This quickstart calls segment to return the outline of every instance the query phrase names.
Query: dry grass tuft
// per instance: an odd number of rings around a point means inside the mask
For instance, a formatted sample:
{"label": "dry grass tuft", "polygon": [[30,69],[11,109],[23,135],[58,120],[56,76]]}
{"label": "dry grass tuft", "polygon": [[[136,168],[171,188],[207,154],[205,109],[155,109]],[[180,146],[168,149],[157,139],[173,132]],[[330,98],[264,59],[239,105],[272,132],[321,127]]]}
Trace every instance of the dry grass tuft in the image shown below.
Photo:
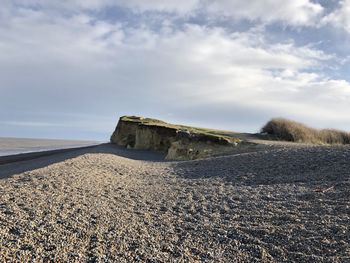
{"label": "dry grass tuft", "polygon": [[320,130],[309,127],[301,123],[281,118],[274,118],[265,125],[261,130],[261,132],[266,133],[274,137],[275,139],[280,140],[295,142],[311,143],[318,144],[350,144],[350,133],[333,129],[324,129]]}

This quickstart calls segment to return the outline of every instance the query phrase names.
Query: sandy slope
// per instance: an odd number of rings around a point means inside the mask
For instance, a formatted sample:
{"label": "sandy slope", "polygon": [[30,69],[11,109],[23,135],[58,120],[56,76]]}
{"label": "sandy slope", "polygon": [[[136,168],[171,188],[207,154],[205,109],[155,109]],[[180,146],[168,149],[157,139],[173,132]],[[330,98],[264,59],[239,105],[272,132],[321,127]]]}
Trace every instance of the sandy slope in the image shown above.
{"label": "sandy slope", "polygon": [[[131,152],[113,148],[107,145],[94,150],[88,150],[48,157],[25,163],[0,166],[0,176],[7,176],[22,170],[30,170],[0,181],[0,261],[15,259],[19,261],[26,259],[39,262],[130,262],[134,261],[147,262],[350,262],[350,177],[350,148],[279,148],[269,147],[262,151],[189,162],[156,162],[157,156],[141,152]],[[153,161],[128,159],[127,156],[137,159],[152,159]]]}

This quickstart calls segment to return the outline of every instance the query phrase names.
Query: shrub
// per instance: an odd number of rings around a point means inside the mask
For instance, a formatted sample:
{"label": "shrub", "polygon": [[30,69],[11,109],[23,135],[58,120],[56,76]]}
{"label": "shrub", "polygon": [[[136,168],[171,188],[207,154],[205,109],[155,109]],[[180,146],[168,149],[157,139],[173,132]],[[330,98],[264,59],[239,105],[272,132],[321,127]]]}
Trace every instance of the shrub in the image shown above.
{"label": "shrub", "polygon": [[301,123],[281,118],[274,118],[267,123],[261,130],[261,132],[266,133],[274,137],[275,139],[280,140],[295,142],[311,143],[324,144],[350,144],[350,133],[342,131],[331,129],[326,129],[320,130],[309,127]]}

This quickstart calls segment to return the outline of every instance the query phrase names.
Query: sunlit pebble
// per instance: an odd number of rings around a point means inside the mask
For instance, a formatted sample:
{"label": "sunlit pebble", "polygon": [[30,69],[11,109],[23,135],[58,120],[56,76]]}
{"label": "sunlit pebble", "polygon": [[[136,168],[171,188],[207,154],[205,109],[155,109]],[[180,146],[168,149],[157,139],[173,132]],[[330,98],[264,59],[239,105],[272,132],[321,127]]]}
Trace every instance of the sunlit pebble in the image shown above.
{"label": "sunlit pebble", "polygon": [[[170,222],[170,224],[183,224],[187,221],[182,221],[176,216],[184,216],[191,206],[186,204],[186,202],[192,202],[200,206],[206,205],[197,216],[199,217],[186,223],[196,222],[195,224],[203,224],[204,219],[213,216],[213,212],[219,207],[217,203],[221,200],[214,197],[219,191],[207,191],[225,182],[212,180],[211,181],[199,180],[193,181],[185,179],[175,178],[170,182],[178,187],[165,186],[166,181],[162,181],[162,172],[158,181],[152,181],[151,185],[148,180],[143,179],[140,173],[133,175],[133,173],[137,173],[139,169],[149,169],[144,165],[138,167],[131,172],[127,172],[128,176],[124,178],[118,177],[117,181],[101,179],[101,176],[97,177],[98,171],[92,173],[90,178],[88,171],[76,172],[74,180],[83,187],[77,191],[89,190],[89,192],[82,195],[85,196],[84,205],[107,215],[97,222],[100,229],[107,228],[111,221],[125,220],[118,225],[124,228],[130,228],[130,230],[114,235],[115,242],[118,243],[118,238],[125,236],[136,235],[136,240],[142,240],[138,242],[144,245],[148,243],[145,240],[155,245],[149,246],[153,258],[157,258],[164,259],[165,253],[157,251],[160,238],[167,238],[168,243],[176,242],[177,238],[169,239],[166,234],[169,230],[166,224],[158,224],[158,222]],[[269,214],[273,215],[272,211],[265,212],[266,207],[264,203],[264,212],[258,211],[259,207],[259,198],[252,195],[254,194],[267,195],[263,192],[253,192],[254,188],[249,189],[251,196],[243,192],[245,187],[236,188],[231,186],[220,189],[220,195],[227,196],[242,195],[240,202],[231,201],[238,204],[227,212],[232,213],[230,219],[236,219],[240,209],[248,209],[253,206],[256,211],[242,210],[246,213],[258,213],[255,215]],[[72,187],[77,184],[66,175],[64,185],[65,185],[64,191],[53,188],[51,191],[57,191],[54,195],[49,195],[46,193],[41,193],[42,196],[28,200],[36,206],[39,199],[45,198],[50,199],[58,199],[57,202],[48,202],[39,205],[53,211],[57,210],[61,202],[66,202],[66,197],[69,193],[69,198],[75,198],[77,188]],[[71,225],[76,226],[75,222],[80,219],[80,215],[75,217],[73,221],[68,224],[73,214],[69,213],[71,208],[63,206],[62,213],[67,213],[67,222],[57,225],[57,230],[60,230],[60,234],[56,235],[54,233],[46,232],[52,237],[52,241],[56,242],[60,239],[64,239],[61,244],[62,248],[57,248],[57,253],[62,255],[69,252],[71,245],[77,241],[68,235],[72,233],[65,231],[61,232],[63,227]],[[198,242],[198,240],[192,240],[193,237],[198,236],[204,238],[208,235],[215,236],[215,227],[205,233],[190,232],[194,230],[182,229],[192,234],[186,236],[187,244],[181,244],[180,248],[188,259],[194,260],[198,257],[192,254],[191,250],[186,248],[186,246],[198,248],[200,251],[202,242]],[[101,196],[106,188],[106,184],[115,184],[117,190],[120,184],[125,196],[119,199],[111,198],[114,202],[109,201],[108,196]],[[227,255],[229,247],[218,244],[215,239],[211,239],[205,245],[210,248],[215,248],[215,251],[222,251],[211,256],[219,258],[222,255]],[[150,210],[152,213],[148,220],[152,229],[139,236],[142,232],[136,233],[134,227],[143,228],[147,227],[143,220]],[[156,209],[161,203],[170,204],[180,212],[161,213]],[[282,188],[273,188],[267,193],[271,199],[276,196],[281,201],[284,197],[284,193]],[[108,253],[102,242],[99,246],[101,249],[97,256],[107,258],[112,256],[104,253]],[[197,198],[183,198],[179,200],[179,196],[186,196],[187,191],[194,192],[198,192]],[[255,205],[245,206],[241,206],[245,197],[257,203]],[[283,207],[287,206],[290,211],[293,207],[287,203],[281,203],[275,211],[282,211]],[[225,231],[225,226],[213,225],[214,221],[209,219],[207,227],[213,227],[211,226],[219,227]],[[111,158],[112,163],[104,165],[104,168],[118,164],[118,160]],[[122,250],[128,250],[130,245],[129,241],[125,241],[122,246]],[[111,205],[118,207],[120,212],[115,217],[115,212],[111,210]],[[314,221],[303,218],[300,224],[312,224]],[[244,227],[250,226],[255,227],[254,222],[246,221]],[[84,229],[91,229],[88,218],[82,223],[88,226]],[[89,236],[86,236],[85,245],[77,248],[89,246]],[[133,259],[135,255],[133,252],[121,253],[121,254],[128,255]],[[42,214],[39,209],[36,214],[39,220],[35,224],[41,220]],[[75,166],[83,170],[85,165],[77,164]],[[85,252],[81,252],[79,258],[86,258]],[[214,216],[221,222],[221,213]],[[139,206],[138,214],[131,208]],[[157,177],[157,171],[147,172]],[[115,192],[111,191],[108,195],[114,196],[118,191]],[[300,213],[301,217],[313,213]],[[19,190],[25,195],[29,195],[23,189]],[[274,204],[271,204],[268,209],[275,209]],[[56,165],[55,169],[62,170],[60,165]],[[162,169],[162,166],[156,168],[152,164],[152,169]],[[47,173],[49,178],[53,178],[49,173],[56,173],[52,171]],[[94,155],[89,156],[89,160],[93,161]],[[24,211],[15,211],[16,216]],[[40,247],[34,252],[44,251]],[[308,187],[305,187],[304,192],[310,191]],[[99,178],[97,183],[93,183],[96,178]],[[66,173],[69,173],[70,169],[65,169]],[[183,187],[191,184],[191,188]],[[9,235],[5,235],[3,238],[7,239]],[[287,247],[289,242],[283,242]],[[33,172],[32,177],[38,174]],[[340,242],[347,242],[343,240],[337,240]],[[172,173],[177,175],[177,170]],[[6,216],[11,219],[11,214]],[[153,199],[154,193],[157,199]],[[22,253],[34,253],[26,251]],[[217,232],[216,236],[222,235]],[[186,173],[191,172],[189,168]],[[60,179],[56,176],[54,180]],[[84,212],[85,217],[89,216]],[[190,229],[197,229],[195,226]],[[113,219],[108,222],[108,218]],[[267,222],[272,227],[271,222]],[[48,206],[47,203],[53,204]],[[114,232],[119,233],[116,229]],[[277,154],[274,158],[278,158]],[[133,165],[131,161],[129,165]],[[151,232],[154,230],[158,232]]]}

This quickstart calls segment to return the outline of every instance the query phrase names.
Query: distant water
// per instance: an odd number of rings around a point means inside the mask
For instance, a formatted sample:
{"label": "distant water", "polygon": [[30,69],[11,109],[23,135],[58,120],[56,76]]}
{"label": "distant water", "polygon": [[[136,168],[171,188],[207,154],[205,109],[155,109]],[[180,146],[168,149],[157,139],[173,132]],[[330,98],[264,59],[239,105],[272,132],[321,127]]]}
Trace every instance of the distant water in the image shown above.
{"label": "distant water", "polygon": [[40,139],[11,138],[0,138],[0,156],[12,155],[16,154],[43,151],[71,148],[81,147],[95,145],[99,144],[99,142],[89,141],[84,141],[62,140]]}

